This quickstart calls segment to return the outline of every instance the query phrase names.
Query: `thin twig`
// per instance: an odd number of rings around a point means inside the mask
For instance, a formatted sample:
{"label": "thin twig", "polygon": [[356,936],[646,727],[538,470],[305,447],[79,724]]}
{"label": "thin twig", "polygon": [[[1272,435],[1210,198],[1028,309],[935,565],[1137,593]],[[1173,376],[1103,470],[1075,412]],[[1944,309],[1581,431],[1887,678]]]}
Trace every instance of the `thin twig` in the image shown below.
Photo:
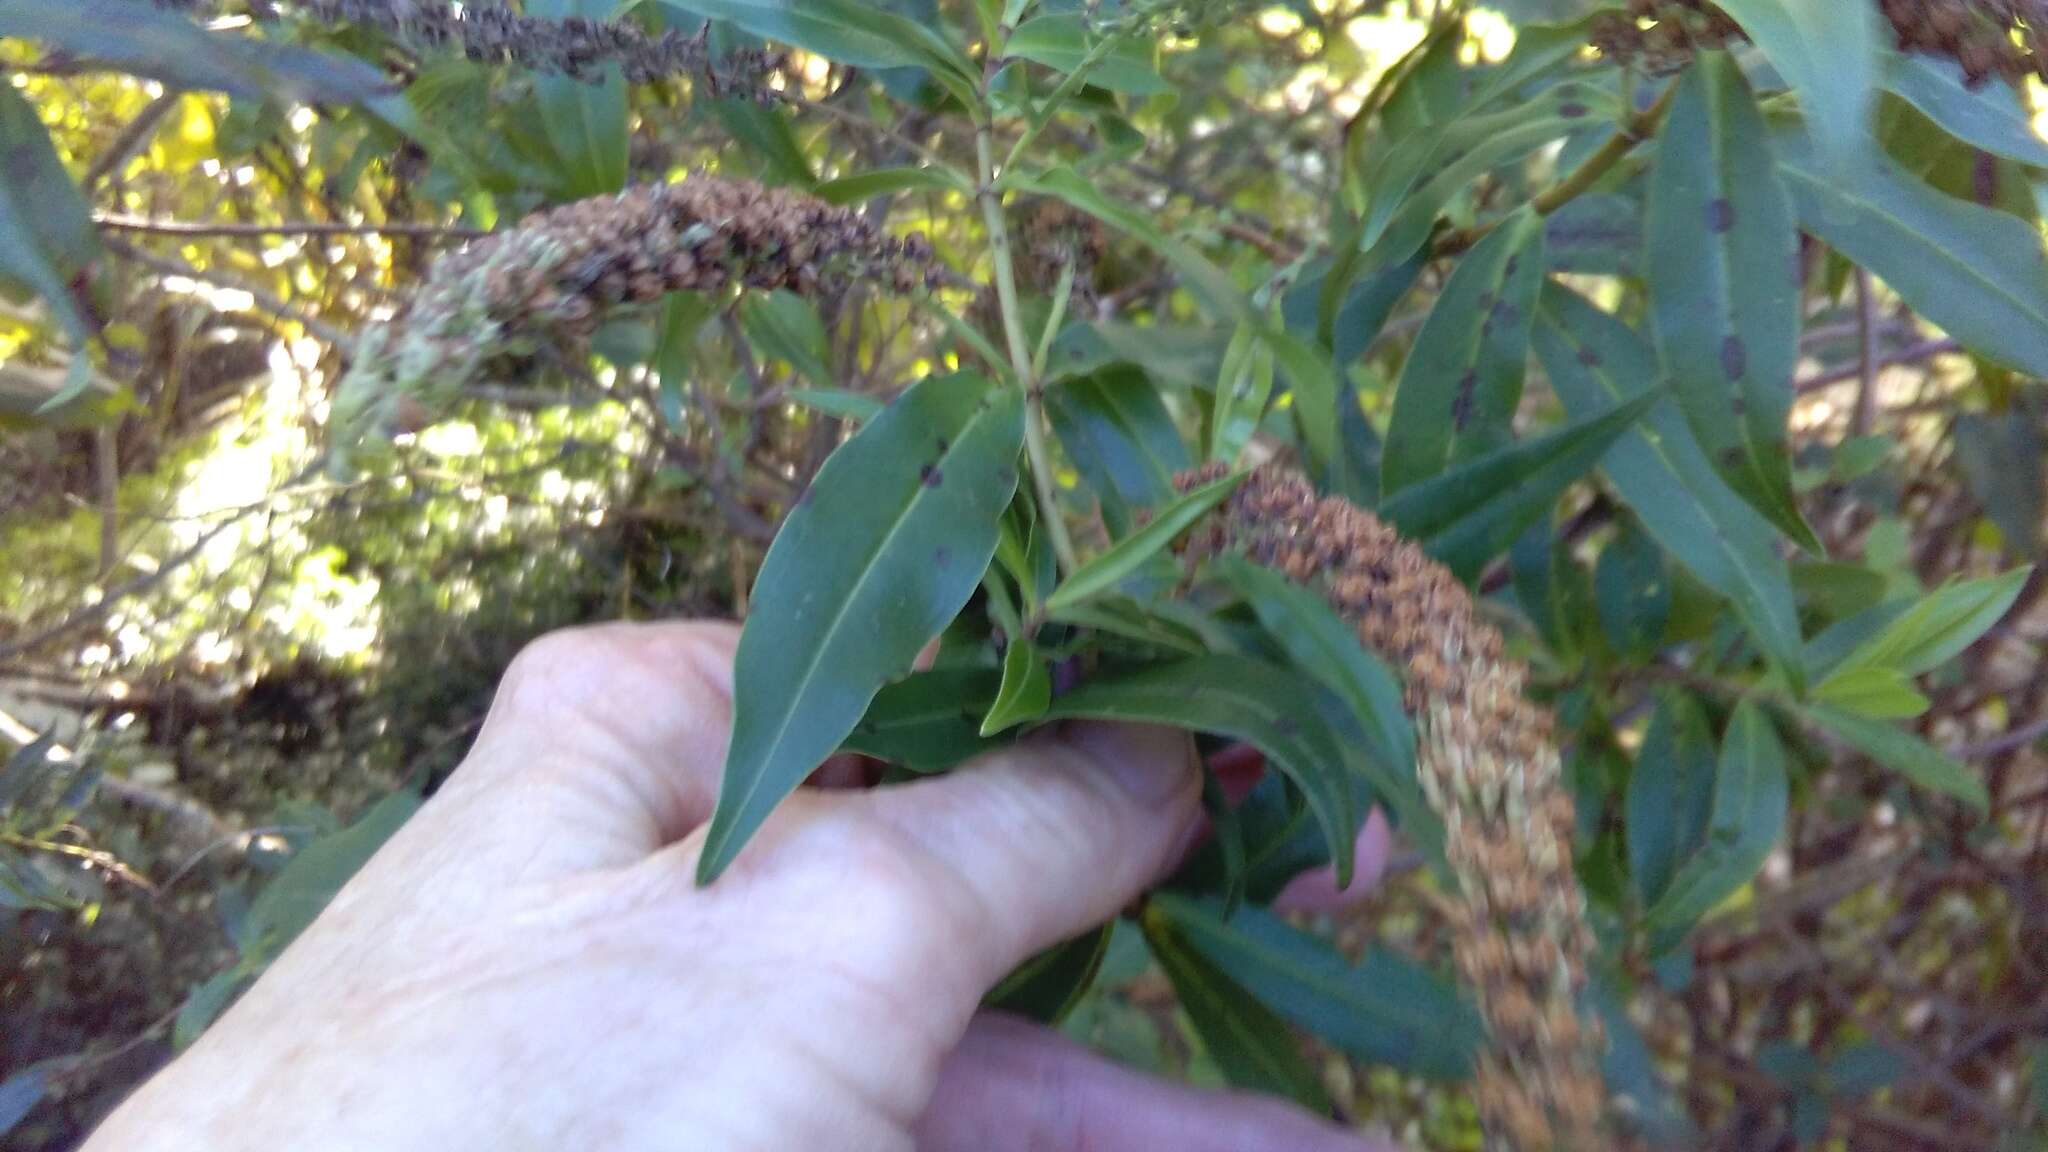
{"label": "thin twig", "polygon": [[[1938,356],[1963,352],[1962,344],[1952,339],[1941,338],[1925,340],[1882,357],[1878,364],[1880,368],[1924,361]],[[1860,362],[1833,369],[1799,382],[1796,387],[1799,394],[1803,395],[1843,382],[1860,379],[1864,368]]]}
{"label": "thin twig", "polygon": [[161,274],[181,277],[222,288],[244,292],[274,316],[293,321],[321,339],[342,349],[352,348],[353,340],[342,330],[296,308],[268,292],[209,270],[202,271],[182,262],[150,253],[120,241],[109,239],[105,244],[110,251]]}
{"label": "thin twig", "polygon": [[157,126],[184,95],[179,89],[168,89],[145,106],[119,133],[104,152],[94,160],[81,177],[81,186],[89,190],[120,169],[148,142]]}

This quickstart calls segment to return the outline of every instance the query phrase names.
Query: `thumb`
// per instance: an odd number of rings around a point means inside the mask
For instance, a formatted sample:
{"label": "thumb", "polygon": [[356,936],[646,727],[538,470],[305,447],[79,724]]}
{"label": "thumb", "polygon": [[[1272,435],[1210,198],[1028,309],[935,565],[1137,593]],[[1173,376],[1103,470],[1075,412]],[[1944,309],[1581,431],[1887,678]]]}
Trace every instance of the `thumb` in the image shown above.
{"label": "thumb", "polygon": [[1106,921],[1166,871],[1198,809],[1200,782],[1192,740],[1185,732],[1157,727],[1088,724],[1070,726],[1060,739],[1030,741],[947,776],[868,794],[875,816],[929,853],[986,910],[977,939],[958,942],[985,987],[1037,951]]}

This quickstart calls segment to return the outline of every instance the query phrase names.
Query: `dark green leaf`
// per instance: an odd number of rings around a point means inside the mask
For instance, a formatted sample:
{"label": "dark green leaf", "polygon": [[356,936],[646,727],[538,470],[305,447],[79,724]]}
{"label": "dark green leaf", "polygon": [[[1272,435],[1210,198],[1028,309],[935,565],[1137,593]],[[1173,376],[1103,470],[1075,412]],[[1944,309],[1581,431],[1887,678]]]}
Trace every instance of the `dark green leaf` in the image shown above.
{"label": "dark green leaf", "polygon": [[833,454],[789,516],[764,560],[735,661],[733,730],[722,787],[699,866],[700,883],[715,879],[773,808],[849,735],[883,684],[908,670],[919,650],[952,619],[976,588],[995,550],[999,520],[1015,489],[1024,409],[1018,393],[965,373],[927,379],[915,385]]}
{"label": "dark green leaf", "polygon": [[1812,121],[1822,153],[1833,158],[1832,167],[1842,171],[1856,165],[1869,151],[1871,117],[1880,76],[1882,47],[1877,6],[1816,0],[1725,0],[1719,6],[1739,24],[1784,79],[1795,89],[1808,119]]}
{"label": "dark green leaf", "polygon": [[1546,261],[1554,271],[1610,275],[1634,276],[1643,268],[1643,229],[1639,201],[1626,195],[1593,195],[1579,196],[1546,218]]}
{"label": "dark green leaf", "polygon": [[1885,768],[1898,773],[1915,785],[1935,793],[1952,796],[1981,812],[1989,809],[1989,797],[1985,786],[1972,769],[1893,724],[1824,705],[1810,705],[1800,709],[1801,717],[1840,739]]}
{"label": "dark green leaf", "polygon": [[1373,949],[1356,967],[1326,941],[1295,928],[1263,909],[1247,906],[1226,922],[1215,904],[1161,892],[1151,902],[1193,950],[1271,1009],[1358,1059],[1433,1078],[1456,1079],[1467,1075],[1485,1034],[1478,1017],[1446,983],[1384,949]]}
{"label": "dark green leaf", "polygon": [[[1674,400],[1656,402],[1638,428],[1623,433],[1603,459],[1603,469],[1619,494],[1665,551],[1734,605],[1762,647],[1782,669],[1800,668],[1800,633],[1788,569],[1774,546],[1775,535],[1768,523],[1725,485],[1698,445]],[[1545,292],[1533,341],[1550,381],[1571,414],[1581,419],[1652,387],[1659,374],[1649,344],[1620,321],[1571,292],[1553,286]]]}
{"label": "dark green leaf", "polygon": [[1355,632],[1314,592],[1294,584],[1281,574],[1238,556],[1221,556],[1212,561],[1209,569],[1235,587],[1258,617],[1261,625],[1298,669],[1336,694],[1365,738],[1366,754],[1359,760],[1377,796],[1389,805],[1404,831],[1433,858],[1442,852],[1442,826],[1422,795],[1416,775],[1415,733],[1404,709],[1400,683],[1381,660],[1362,646]]}
{"label": "dark green leaf", "polygon": [[1022,173],[1004,175],[1001,182],[1015,189],[1058,198],[1131,236],[1166,260],[1216,314],[1239,320],[1255,319],[1255,314],[1228,275],[1194,248],[1163,231],[1146,212],[1102,193],[1084,176],[1068,167],[1056,167],[1033,177]]}
{"label": "dark green leaf", "polygon": [[[624,187],[628,177],[629,108],[625,79],[616,65],[606,65],[600,82],[564,75],[539,75],[532,82],[550,148],[558,159],[561,191],[565,198],[582,198],[617,192]],[[531,16],[556,21],[572,18],[601,21],[612,15],[613,0],[527,0],[524,9]]]}
{"label": "dark green leaf", "polygon": [[1884,668],[1912,676],[1934,669],[1969,647],[2005,616],[2032,573],[2031,567],[2012,570],[2000,576],[1954,583],[1928,594],[1847,657],[1836,668],[1830,679],[1864,668]]}
{"label": "dark green leaf", "polygon": [[1599,620],[1608,640],[1617,652],[1640,659],[1655,651],[1663,637],[1671,606],[1672,586],[1665,556],[1650,538],[1631,523],[1626,523],[1602,550],[1596,564],[1593,584]]}
{"label": "dark green leaf", "polygon": [[1419,334],[1398,382],[1383,456],[1383,490],[1391,496],[1409,485],[1441,475],[1447,467],[1504,446],[1511,438],[1513,416],[1522,392],[1532,319],[1543,280],[1543,221],[1533,210],[1523,209],[1496,228],[1460,261]]}
{"label": "dark green leaf", "polygon": [[[1217,884],[1221,889],[1221,897],[1226,918],[1236,910],[1243,900],[1248,874],[1244,823],[1240,817],[1239,809],[1231,804],[1224,786],[1214,770],[1206,763],[1203,770],[1202,805],[1210,826],[1210,836],[1199,855],[1212,858],[1221,874]],[[1192,878],[1187,869],[1182,869],[1182,877]]]}
{"label": "dark green leaf", "polygon": [[1140,369],[1127,364],[1115,364],[1047,389],[1045,404],[1060,444],[1102,506],[1105,522],[1116,536],[1127,532],[1131,511],[1155,506],[1173,497],[1173,477],[1190,466],[1187,451],[1153,384]]}
{"label": "dark green leaf", "polygon": [[241,928],[244,958],[265,962],[279,955],[320,913],[348,881],[419,808],[420,798],[403,790],[385,798],[347,828],[318,839],[301,849],[253,901]]}
{"label": "dark green leaf", "polygon": [[1995,77],[1982,84],[1970,84],[1957,62],[1919,52],[1893,53],[1887,59],[1884,76],[1885,88],[1908,102],[1955,137],[1975,147],[2035,168],[2048,168],[2048,146],[2034,130],[2025,103],[2007,82]]}
{"label": "dark green leaf", "polygon": [[1591,997],[1608,1039],[1601,1069],[1618,1121],[1652,1148],[1679,1149],[1697,1147],[1698,1135],[1684,1111],[1678,1107],[1649,1046],[1620,1001],[1608,989],[1596,986]]}
{"label": "dark green leaf", "polygon": [[[77,349],[73,360],[80,369],[90,368],[82,347],[92,337],[92,330],[73,297],[73,285],[100,256],[99,242],[87,204],[64,168],[32,104],[10,83],[0,95],[0,205],[0,290],[34,292],[61,322]],[[74,398],[78,389],[69,383],[37,406],[39,411],[54,408]]]}
{"label": "dark green leaf", "polygon": [[981,722],[999,691],[1002,676],[992,669],[973,667],[941,667],[917,673],[881,689],[842,745],[842,750],[864,754],[920,774],[946,771],[1006,742],[980,736]]}
{"label": "dark green leaf", "polygon": [[1976,352],[2033,375],[2048,375],[2048,264],[2037,229],[2007,213],[1943,195],[1880,156],[1848,173],[1827,168],[1796,148],[1796,138],[1780,135],[1776,140],[1781,172],[1791,190],[1801,227],[1883,279],[1907,304]]}
{"label": "dark green leaf", "polygon": [[[1015,29],[1004,43],[1005,56],[1030,60],[1062,73],[1072,73],[1097,45],[1101,36],[1091,33],[1083,16],[1075,14],[1048,14],[1032,17]],[[1126,35],[1099,57],[1087,74],[1087,82],[1103,88],[1140,95],[1149,95],[1173,90],[1154,68],[1146,46],[1147,38]]]}
{"label": "dark green leaf", "polygon": [[1954,424],[1955,458],[1970,492],[2003,536],[2007,552],[2017,556],[2039,555],[2044,519],[2048,519],[2048,476],[2044,476],[2043,460],[2048,460],[2048,445],[2044,445],[2040,418],[2030,407],[2017,406],[1993,417],[1974,412],[1959,413]]}
{"label": "dark green leaf", "polygon": [[1103,596],[1091,602],[1070,607],[1059,614],[1062,622],[1123,638],[1151,648],[1190,655],[1200,655],[1211,650],[1207,634],[1201,626],[1209,623],[1194,611],[1186,616],[1172,612],[1171,601],[1147,601],[1121,596]]}
{"label": "dark green leaf", "polygon": [[179,1008],[172,1025],[171,1041],[173,1050],[181,1052],[190,1047],[221,1013],[249,978],[248,973],[237,967],[216,974],[191,990]]}
{"label": "dark green leaf", "polygon": [[1114,928],[1113,922],[1036,954],[1008,976],[984,997],[985,1006],[1051,1025],[1058,1025],[1072,1010],[1100,972]]}
{"label": "dark green leaf", "polygon": [[813,191],[817,197],[831,204],[850,204],[909,191],[973,193],[971,183],[960,173],[942,166],[885,168],[858,173],[819,184]]}
{"label": "dark green leaf", "polygon": [[1162,509],[1148,523],[1076,569],[1046,601],[1046,609],[1057,617],[1066,609],[1108,592],[1173,542],[1231,494],[1242,482],[1246,474],[1236,473],[1195,488]]}
{"label": "dark green leaf", "polygon": [[1014,638],[1006,650],[1000,691],[978,730],[981,736],[990,737],[1017,725],[1030,722],[1043,714],[1051,699],[1051,677],[1045,661],[1032,643]]}
{"label": "dark green leaf", "polygon": [[1706,837],[1697,851],[1678,869],[1670,884],[1647,913],[1644,924],[1652,937],[1652,951],[1661,953],[1677,943],[1697,920],[1752,880],[1783,833],[1790,801],[1785,751],[1767,716],[1755,702],[1746,700],[1736,708],[1722,743]]}
{"label": "dark green leaf", "polygon": [[1325,469],[1341,456],[1337,413],[1339,396],[1350,396],[1350,389],[1339,378],[1321,347],[1273,325],[1259,332],[1258,342],[1271,356],[1292,397],[1297,422],[1311,469]]}
{"label": "dark green leaf", "polygon": [[[1465,579],[1474,575],[1488,560],[1506,550],[1530,525],[1539,522],[1566,489],[1590,472],[1612,445],[1663,398],[1659,392],[1646,392],[1534,440],[1507,444],[1438,475],[1402,489],[1383,502],[1379,514]],[[1388,451],[1392,452],[1396,434],[1390,433]]]}
{"label": "dark green leaf", "polygon": [[969,94],[978,72],[945,37],[902,16],[851,0],[662,0],[665,6],[728,22],[754,35],[780,41],[844,64],[866,68],[916,67],[929,69],[952,89],[965,85]]}
{"label": "dark green leaf", "polygon": [[743,298],[740,309],[742,327],[750,342],[763,354],[785,361],[821,389],[829,389],[835,380],[828,363],[830,352],[826,329],[812,302],[787,291],[779,290],[768,294],[752,293]]}
{"label": "dark green leaf", "polygon": [[1283,1021],[1191,947],[1155,905],[1141,918],[1146,940],[1208,1052],[1228,1080],[1239,1087],[1290,1098],[1316,1114],[1327,1114],[1330,1106],[1319,1079],[1305,1061]]}
{"label": "dark green leaf", "polygon": [[1702,53],[1679,87],[1661,136],[1645,222],[1646,261],[1657,344],[1677,398],[1701,446],[1733,485],[1785,532],[1813,552],[1821,547],[1798,510],[1792,491],[1788,439],[1799,326],[1798,239],[1789,198],[1778,176],[1763,118],[1734,58],[1719,51]]}
{"label": "dark green leaf", "polygon": [[1388,265],[1360,278],[1360,262],[1323,258],[1309,265],[1283,299],[1282,314],[1289,330],[1301,335],[1312,335],[1328,352],[1340,371],[1362,357],[1383,329],[1394,308],[1413,285],[1425,262],[1418,257]]}
{"label": "dark green leaf", "polygon": [[64,50],[178,87],[254,98],[269,93],[290,101],[311,104],[352,104],[393,90],[396,86],[387,76],[364,61],[228,32],[209,32],[186,18],[140,0],[0,0],[0,36],[36,39]]}
{"label": "dark green leaf", "polygon": [[1645,908],[1652,906],[1663,896],[1682,863],[1700,848],[1707,833],[1716,775],[1716,746],[1710,723],[1696,701],[1688,694],[1672,692],[1662,696],[1643,737],[1629,781],[1625,802],[1625,824],[1630,870],[1637,897]]}
{"label": "dark green leaf", "polygon": [[711,107],[728,134],[743,147],[744,154],[758,161],[764,174],[764,182],[771,185],[788,185],[807,190],[817,184],[817,178],[797,136],[791,118],[780,109],[747,97],[727,97],[711,102]]}
{"label": "dark green leaf", "polygon": [[1234,656],[1206,656],[1143,667],[1123,674],[1098,678],[1054,699],[1046,713],[1047,719],[1096,719],[1166,724],[1240,740],[1259,748],[1268,761],[1301,789],[1315,813],[1335,862],[1340,886],[1348,884],[1361,815],[1340,738],[1322,718],[1315,704],[1321,690],[1316,684],[1284,668]]}

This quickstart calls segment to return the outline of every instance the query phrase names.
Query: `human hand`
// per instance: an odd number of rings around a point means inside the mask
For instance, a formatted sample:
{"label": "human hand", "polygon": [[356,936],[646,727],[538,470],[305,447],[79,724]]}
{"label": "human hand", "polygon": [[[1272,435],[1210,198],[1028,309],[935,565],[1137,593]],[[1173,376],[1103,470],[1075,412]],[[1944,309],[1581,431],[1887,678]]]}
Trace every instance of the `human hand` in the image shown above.
{"label": "human hand", "polygon": [[692,881],[727,739],[734,628],[707,623],[586,628],[543,638],[513,663],[475,747],[453,777],[202,1040],[122,1106],[87,1146],[88,1151],[331,1149],[897,1149],[1366,1152],[1379,1147],[1276,1101],[1165,1084],[1117,1067],[1041,1028],[975,1009],[985,991],[1032,952],[1107,919],[1165,871],[1197,817],[1199,784],[1187,736],[1159,729],[1086,727],[1020,745],[957,774],[884,790],[799,793],[780,808],[716,885],[699,891]]}

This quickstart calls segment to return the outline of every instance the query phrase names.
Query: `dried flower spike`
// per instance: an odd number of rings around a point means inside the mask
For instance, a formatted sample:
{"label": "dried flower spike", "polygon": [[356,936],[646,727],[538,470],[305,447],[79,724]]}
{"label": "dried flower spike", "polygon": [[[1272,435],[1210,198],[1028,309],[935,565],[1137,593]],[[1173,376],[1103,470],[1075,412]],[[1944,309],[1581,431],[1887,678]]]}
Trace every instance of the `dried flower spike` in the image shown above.
{"label": "dried flower spike", "polygon": [[1301,476],[1268,466],[1255,472],[1191,546],[1195,553],[1234,550],[1322,594],[1367,645],[1405,670],[1406,703],[1419,720],[1421,781],[1427,798],[1445,821],[1447,858],[1462,890],[1459,921],[1452,925],[1455,959],[1487,1022],[1491,1040],[1477,1067],[1476,1097],[1490,1148],[1520,1152],[1579,1152],[1600,1147],[1605,1098],[1601,1074],[1602,1030],[1579,1011],[1594,945],[1572,866],[1573,803],[1563,780],[1550,715],[1524,698],[1525,667],[1503,655],[1500,634],[1476,614],[1470,595],[1451,573],[1378,519],[1338,498],[1319,499]]}
{"label": "dried flower spike", "polygon": [[[606,64],[617,64],[628,82],[639,83],[667,76],[695,75],[716,93],[746,92],[762,99],[772,95],[763,80],[785,62],[780,52],[752,49],[710,57],[705,37],[672,30],[652,34],[636,24],[571,18],[555,21],[526,16],[497,2],[458,4],[443,0],[288,0],[282,7],[319,23],[376,28],[401,43],[421,49],[455,48],[473,60],[489,63],[513,63],[539,71],[593,80],[602,78]],[[156,0],[159,6],[193,12],[217,11],[227,6],[220,0]]]}
{"label": "dried flower spike", "polygon": [[839,291],[858,281],[905,293],[930,285],[940,272],[930,247],[920,234],[892,238],[864,216],[799,193],[746,181],[699,177],[677,183],[645,184],[534,214],[511,228],[438,258],[401,315],[368,331],[337,390],[331,427],[341,445],[376,431],[403,430],[444,409],[466,385],[494,364],[543,350],[575,349],[595,331],[607,311],[652,302],[673,291],[717,291],[732,286],[813,294]]}

